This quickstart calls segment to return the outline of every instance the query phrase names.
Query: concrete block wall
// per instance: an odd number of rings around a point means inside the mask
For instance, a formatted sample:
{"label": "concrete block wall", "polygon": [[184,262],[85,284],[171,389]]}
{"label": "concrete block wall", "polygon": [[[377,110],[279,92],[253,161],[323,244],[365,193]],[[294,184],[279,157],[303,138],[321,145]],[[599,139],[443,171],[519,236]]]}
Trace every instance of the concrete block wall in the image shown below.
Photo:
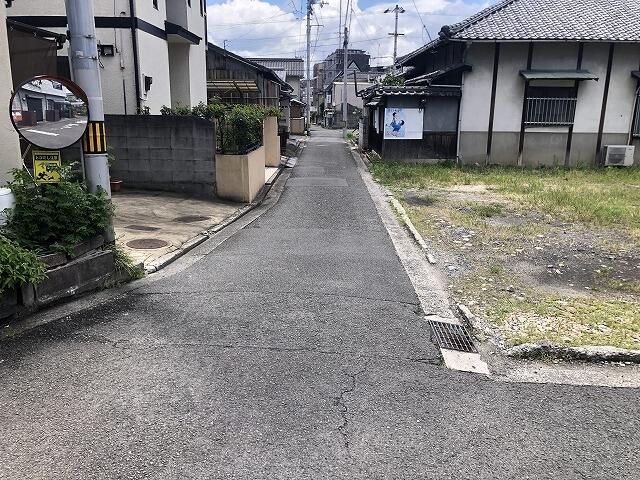
{"label": "concrete block wall", "polygon": [[111,168],[111,180],[122,180],[124,188],[133,188],[168,191],[186,193],[213,198],[215,190],[215,129],[211,122],[194,117],[174,116],[140,116],[106,115],[107,142],[117,159]]}

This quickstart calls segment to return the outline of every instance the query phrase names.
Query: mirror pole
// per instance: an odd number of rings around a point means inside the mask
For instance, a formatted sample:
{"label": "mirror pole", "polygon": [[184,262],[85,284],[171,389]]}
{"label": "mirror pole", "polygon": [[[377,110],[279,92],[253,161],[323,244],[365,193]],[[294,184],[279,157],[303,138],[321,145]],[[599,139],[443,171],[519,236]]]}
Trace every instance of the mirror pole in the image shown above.
{"label": "mirror pole", "polygon": [[104,112],[97,45],[95,30],[93,2],[84,0],[65,0],[69,33],[71,66],[75,82],[83,89],[87,96],[89,114],[87,135],[100,136],[102,140],[89,147],[89,142],[84,142],[84,157],[86,182],[90,191],[95,192],[99,186],[111,197],[109,172],[104,125]]}

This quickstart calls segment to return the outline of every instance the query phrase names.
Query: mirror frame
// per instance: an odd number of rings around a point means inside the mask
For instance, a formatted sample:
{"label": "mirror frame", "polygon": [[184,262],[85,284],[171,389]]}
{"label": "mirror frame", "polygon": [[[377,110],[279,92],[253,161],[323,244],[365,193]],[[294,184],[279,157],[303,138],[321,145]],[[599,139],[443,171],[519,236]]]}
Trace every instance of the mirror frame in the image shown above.
{"label": "mirror frame", "polygon": [[[29,144],[45,150],[62,150],[70,147],[82,140],[88,129],[90,121],[90,114],[88,98],[83,89],[73,81],[67,78],[53,75],[38,75],[23,81],[20,84],[12,94],[9,103],[9,117],[14,128],[17,132],[20,138],[25,140]],[[81,136],[72,144],[62,147],[58,147],[55,149],[35,143],[26,138],[20,131],[13,117],[12,110],[15,97],[19,92],[21,87],[26,84],[37,80],[51,80],[59,82],[69,89],[77,97],[85,102],[87,110],[87,122]]]}

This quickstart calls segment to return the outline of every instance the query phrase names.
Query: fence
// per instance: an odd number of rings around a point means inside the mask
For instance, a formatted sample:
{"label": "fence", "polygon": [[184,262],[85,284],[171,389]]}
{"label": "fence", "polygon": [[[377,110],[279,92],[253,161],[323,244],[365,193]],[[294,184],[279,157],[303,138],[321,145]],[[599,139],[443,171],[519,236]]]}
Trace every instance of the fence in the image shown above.
{"label": "fence", "polygon": [[532,97],[527,99],[526,106],[526,110],[525,125],[532,126],[568,126],[573,125],[575,117],[577,98],[548,98]]}

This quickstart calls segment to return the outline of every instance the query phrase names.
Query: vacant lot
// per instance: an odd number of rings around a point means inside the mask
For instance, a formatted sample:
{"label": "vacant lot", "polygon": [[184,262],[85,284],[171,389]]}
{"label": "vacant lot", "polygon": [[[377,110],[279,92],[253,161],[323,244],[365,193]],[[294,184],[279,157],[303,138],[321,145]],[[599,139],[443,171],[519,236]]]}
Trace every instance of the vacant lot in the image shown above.
{"label": "vacant lot", "polygon": [[407,209],[416,226],[433,245],[443,266],[449,274],[451,293],[454,298],[469,305],[472,311],[488,323],[488,331],[507,345],[547,340],[560,345],[609,345],[640,350],[640,169],[566,170],[559,169],[527,170],[512,168],[469,169],[447,166],[414,165],[373,163],[371,171],[377,180],[390,188]]}

